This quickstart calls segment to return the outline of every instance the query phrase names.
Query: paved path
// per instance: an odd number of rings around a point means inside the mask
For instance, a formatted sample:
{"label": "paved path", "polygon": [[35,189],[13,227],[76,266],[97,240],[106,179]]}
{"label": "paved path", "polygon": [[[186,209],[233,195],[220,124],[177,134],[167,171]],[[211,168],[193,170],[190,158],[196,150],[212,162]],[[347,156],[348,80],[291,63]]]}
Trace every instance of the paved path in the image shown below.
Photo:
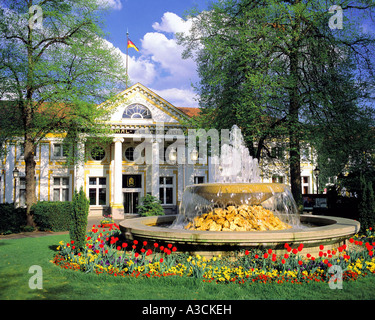
{"label": "paved path", "polygon": [[[0,235],[0,240],[10,239],[31,238],[52,235],[58,235],[69,234],[69,232],[67,231],[60,232],[44,231],[36,231],[34,232],[23,232],[14,234],[4,235]],[[100,222],[102,218],[101,216],[89,216],[88,218],[87,231],[91,230],[93,225],[97,225],[101,223]],[[115,220],[115,224],[116,222],[117,224],[122,220]]]}

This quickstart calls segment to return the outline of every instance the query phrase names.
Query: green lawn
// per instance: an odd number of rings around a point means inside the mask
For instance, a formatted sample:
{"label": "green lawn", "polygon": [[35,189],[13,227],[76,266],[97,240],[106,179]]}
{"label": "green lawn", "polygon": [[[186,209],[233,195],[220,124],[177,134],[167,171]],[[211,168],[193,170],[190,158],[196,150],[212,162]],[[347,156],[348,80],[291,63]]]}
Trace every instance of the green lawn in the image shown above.
{"label": "green lawn", "polygon": [[[189,278],[170,277],[145,279],[127,278],[121,278],[105,275],[85,274],[78,271],[64,270],[54,265],[49,261],[54,257],[56,247],[61,240],[68,241],[69,235],[47,236],[36,238],[26,238],[14,240],[0,240],[0,300],[27,300],[31,299],[46,300],[95,300],[101,299],[106,300],[122,299],[129,300],[148,300],[152,299],[165,300],[200,300],[204,299],[213,300],[236,300],[281,299],[285,300],[302,299],[326,300],[347,299],[362,300],[375,299],[375,275],[370,275],[355,282],[345,282],[342,290],[331,290],[327,283],[317,283],[304,285],[286,284],[256,284],[250,285],[206,283]],[[28,284],[31,276],[28,272],[31,265],[38,265],[42,267],[43,273],[43,289],[30,289]]]}

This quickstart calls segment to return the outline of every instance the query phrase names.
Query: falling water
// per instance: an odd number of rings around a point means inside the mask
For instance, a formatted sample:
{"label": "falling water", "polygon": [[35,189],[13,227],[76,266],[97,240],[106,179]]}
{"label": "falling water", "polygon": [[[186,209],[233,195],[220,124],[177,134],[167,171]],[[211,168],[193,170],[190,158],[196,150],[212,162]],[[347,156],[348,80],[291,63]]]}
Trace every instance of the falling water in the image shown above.
{"label": "falling water", "polygon": [[238,126],[234,125],[231,130],[229,138],[229,144],[224,144],[221,148],[221,152],[220,157],[216,156],[212,157],[210,165],[211,173],[210,182],[219,183],[257,183],[261,181],[259,168],[257,159],[250,156],[248,148],[246,148],[242,134]]}
{"label": "falling water", "polygon": [[[280,184],[265,184],[261,183],[260,171],[257,159],[251,157],[248,150],[245,145],[241,131],[237,126],[233,126],[229,138],[229,143],[222,145],[221,150],[220,157],[215,156],[211,158],[210,169],[210,183],[201,185],[195,185],[187,186],[183,194],[179,212],[179,214],[170,228],[182,229],[187,223],[192,221],[195,217],[208,212],[217,207],[224,208],[229,205],[239,205],[243,204],[254,205],[261,205],[266,209],[270,210],[284,222],[295,228],[301,227],[297,206],[288,187]],[[217,191],[214,193],[208,193],[203,191],[207,189]],[[237,191],[232,192],[233,188]]]}

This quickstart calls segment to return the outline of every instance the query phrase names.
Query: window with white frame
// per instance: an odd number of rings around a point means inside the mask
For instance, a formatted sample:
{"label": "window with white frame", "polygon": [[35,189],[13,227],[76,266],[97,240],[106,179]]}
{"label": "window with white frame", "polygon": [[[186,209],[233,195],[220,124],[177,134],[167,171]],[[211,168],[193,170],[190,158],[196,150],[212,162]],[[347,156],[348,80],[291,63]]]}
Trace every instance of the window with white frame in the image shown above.
{"label": "window with white frame", "polygon": [[53,180],[53,201],[69,201],[69,177],[54,177]]}
{"label": "window with white frame", "polygon": [[107,188],[106,183],[107,185],[107,181],[106,177],[90,177],[89,180],[89,197],[90,205],[93,206],[105,206],[107,203],[107,194],[106,192]]}
{"label": "window with white frame", "polygon": [[170,205],[174,204],[174,181],[173,177],[160,177],[159,180],[159,197],[162,205]]}
{"label": "window with white frame", "polygon": [[[17,155],[16,155],[18,159],[24,159],[24,153],[25,151],[24,144],[25,143],[21,142],[17,145]],[[39,159],[39,144],[35,149],[35,159]]]}
{"label": "window with white frame", "polygon": [[[21,207],[25,207],[26,205],[26,177],[24,176],[20,177],[19,178],[19,187],[18,185],[19,193],[19,206]],[[35,182],[35,186],[37,189],[37,182],[36,177],[34,177]]]}
{"label": "window with white frame", "polygon": [[53,145],[53,157],[55,158],[59,158],[66,157],[68,153],[66,149],[65,151],[63,144],[59,143]]}
{"label": "window with white frame", "polygon": [[194,176],[194,184],[201,184],[205,183],[205,176]]}
{"label": "window with white frame", "polygon": [[279,175],[273,175],[272,178],[272,183],[284,183],[284,177]]}

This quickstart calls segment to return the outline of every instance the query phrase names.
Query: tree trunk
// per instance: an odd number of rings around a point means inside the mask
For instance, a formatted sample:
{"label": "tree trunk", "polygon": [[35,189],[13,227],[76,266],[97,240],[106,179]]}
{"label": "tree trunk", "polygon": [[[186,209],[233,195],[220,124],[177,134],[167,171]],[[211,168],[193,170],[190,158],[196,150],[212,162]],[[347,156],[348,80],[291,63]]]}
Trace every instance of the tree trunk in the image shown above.
{"label": "tree trunk", "polygon": [[298,61],[297,52],[295,51],[290,54],[290,72],[292,84],[291,89],[289,95],[290,100],[289,111],[289,137],[290,149],[289,153],[290,157],[290,175],[291,191],[296,202],[298,207],[300,208],[302,204],[301,182],[300,151],[300,137],[299,139],[301,129],[299,125],[299,108],[300,106],[298,94]]}
{"label": "tree trunk", "polygon": [[24,156],[26,168],[26,195],[27,217],[27,226],[35,226],[35,225],[31,211],[31,207],[36,203],[36,198],[35,189],[36,191],[35,174],[36,163],[35,160],[35,152],[36,148],[31,138],[26,133],[25,137],[24,152]]}

